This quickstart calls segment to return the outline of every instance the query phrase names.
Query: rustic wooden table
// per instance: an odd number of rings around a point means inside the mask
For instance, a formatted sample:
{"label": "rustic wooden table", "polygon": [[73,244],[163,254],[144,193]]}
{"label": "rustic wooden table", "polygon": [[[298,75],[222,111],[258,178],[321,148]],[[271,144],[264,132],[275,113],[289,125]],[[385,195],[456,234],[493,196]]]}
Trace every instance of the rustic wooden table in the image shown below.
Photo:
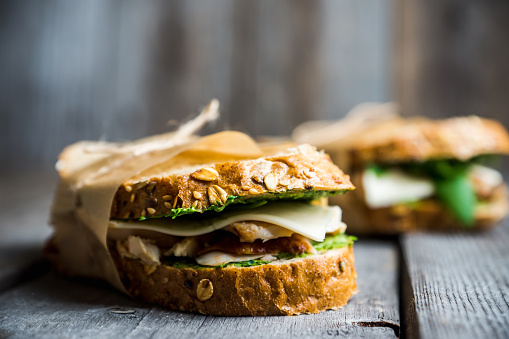
{"label": "rustic wooden table", "polygon": [[289,317],[215,317],[175,312],[135,301],[102,283],[66,280],[54,274],[40,253],[40,248],[51,231],[47,224],[49,207],[56,178],[55,174],[18,174],[1,176],[0,184],[0,338],[50,338],[54,337],[81,338],[113,337],[118,338],[220,338],[229,337],[256,338],[313,338],[343,336],[375,338],[407,337],[412,338],[509,338],[509,221],[488,233],[472,234],[414,234],[391,239],[360,239],[355,245],[359,292],[342,310],[324,312],[320,314]]}

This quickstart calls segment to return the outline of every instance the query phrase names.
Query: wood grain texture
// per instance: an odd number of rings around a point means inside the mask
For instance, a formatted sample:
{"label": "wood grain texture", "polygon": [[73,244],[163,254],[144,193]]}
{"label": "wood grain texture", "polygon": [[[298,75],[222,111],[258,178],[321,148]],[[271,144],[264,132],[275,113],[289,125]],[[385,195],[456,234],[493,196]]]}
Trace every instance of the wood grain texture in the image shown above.
{"label": "wood grain texture", "polygon": [[399,20],[397,39],[398,51],[395,64],[397,72],[396,81],[396,98],[401,103],[403,112],[408,115],[421,115],[435,118],[474,114],[501,120],[505,126],[509,126],[509,98],[507,94],[509,90],[509,44],[507,44],[507,34],[509,30],[509,2],[503,1],[450,0],[446,1],[406,0],[398,0],[396,8],[396,16]]}
{"label": "wood grain texture", "polygon": [[509,338],[509,224],[507,220],[504,225],[486,233],[460,234],[415,234],[403,236],[401,242],[405,260],[408,270],[413,296],[416,318],[414,323],[406,326],[417,325],[420,338]]}
{"label": "wood grain texture", "polygon": [[191,1],[184,0],[140,2],[136,1],[89,1],[76,3],[5,0],[0,5],[0,116],[4,124],[4,132],[0,134],[0,153],[3,169],[17,170],[21,168],[52,168],[58,154],[66,145],[82,139],[129,140],[155,133],[172,130],[176,124],[192,117],[214,96],[221,101],[222,120],[205,129],[204,133],[227,129],[237,129],[254,135],[288,135],[296,125],[306,120],[340,118],[353,106],[364,101],[385,101],[390,99],[389,70],[392,1],[388,0],[345,1],[325,0],[238,1],[230,0]]}
{"label": "wood grain texture", "polygon": [[[360,277],[359,284],[360,293],[353,298],[343,309],[316,314],[291,317],[214,317],[175,312],[134,301],[107,286],[93,282],[86,283],[66,280],[51,273],[25,284],[12,289],[0,295],[0,336],[8,338],[83,337],[87,338],[102,337],[151,338],[175,337],[182,338],[222,338],[232,336],[241,336],[247,338],[321,338],[347,335],[362,338],[395,338],[399,330],[399,322],[397,288],[397,256],[395,244],[375,241],[366,241],[356,247],[357,260],[356,265]],[[115,314],[110,310],[115,307],[135,312],[128,314]]]}

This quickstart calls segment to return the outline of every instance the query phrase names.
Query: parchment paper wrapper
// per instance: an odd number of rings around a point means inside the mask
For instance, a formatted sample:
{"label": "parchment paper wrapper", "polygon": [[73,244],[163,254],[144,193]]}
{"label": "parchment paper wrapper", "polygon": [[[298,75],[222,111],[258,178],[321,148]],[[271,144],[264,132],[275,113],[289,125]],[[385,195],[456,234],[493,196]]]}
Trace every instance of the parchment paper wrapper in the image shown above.
{"label": "parchment paper wrapper", "polygon": [[352,176],[352,181],[357,189],[350,193],[329,198],[329,203],[340,206],[343,211],[343,219],[348,226],[349,233],[360,234],[370,233],[369,212],[364,202],[364,191],[361,180],[355,176],[349,151],[360,139],[367,141],[372,131],[383,129],[391,130],[388,126],[392,127],[399,124],[405,124],[405,120],[400,117],[398,104],[392,103],[364,103],[353,108],[344,119],[333,121],[312,121],[303,123],[294,130],[291,138],[297,143],[308,143],[326,151],[331,157],[334,163],[346,173]]}
{"label": "parchment paper wrapper", "polygon": [[398,104],[392,103],[365,103],[354,107],[342,120],[326,121],[312,121],[306,122],[298,126],[292,133],[292,139],[297,143],[308,143],[324,150],[331,155],[333,161],[337,165],[345,172],[349,174],[349,157],[344,153],[361,138],[364,140],[369,137],[367,131],[380,128],[384,129],[386,125],[392,125],[403,124],[405,120],[400,117]]}
{"label": "parchment paper wrapper", "polygon": [[[204,165],[220,161],[252,159],[283,149],[274,145],[262,149],[247,135],[237,132],[223,132],[200,138],[191,136],[168,143],[176,134],[164,134],[123,145],[94,142],[80,142],[67,147],[61,154],[57,166],[60,177],[52,208],[50,221],[54,229],[50,257],[63,272],[71,276],[81,276],[106,280],[118,289],[126,293],[107,247],[108,222],[113,198],[119,186],[128,179],[141,173],[148,174],[159,166],[170,172],[187,166],[183,157],[178,156],[179,161],[171,161],[178,155],[192,155],[199,158]],[[146,149],[146,145],[160,142],[166,146],[150,152],[137,154],[136,149]],[[126,148],[126,152],[117,152]]]}

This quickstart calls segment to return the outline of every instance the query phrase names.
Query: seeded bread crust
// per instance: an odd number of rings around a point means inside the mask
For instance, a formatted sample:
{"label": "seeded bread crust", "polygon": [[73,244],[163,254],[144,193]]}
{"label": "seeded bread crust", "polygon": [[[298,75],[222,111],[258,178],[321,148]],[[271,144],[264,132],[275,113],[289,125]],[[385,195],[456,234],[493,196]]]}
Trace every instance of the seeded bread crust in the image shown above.
{"label": "seeded bread crust", "polygon": [[155,216],[169,214],[172,208],[195,208],[202,211],[215,204],[223,205],[229,196],[253,196],[271,193],[279,193],[289,191],[296,192],[310,190],[334,190],[341,191],[353,189],[349,176],[345,174],[336,166],[332,162],[327,154],[313,151],[311,155],[299,152],[250,160],[220,163],[196,168],[189,172],[142,178],[131,179],[122,184],[116,192],[111,209],[111,218],[120,219],[137,219],[143,216]]}
{"label": "seeded bread crust", "polygon": [[506,130],[499,122],[474,116],[452,118],[434,121],[420,118],[416,119],[408,119],[404,122],[398,121],[393,124],[387,124],[367,130],[356,138],[350,149],[352,162],[357,165],[373,162],[380,163],[395,163],[419,161],[442,158],[454,158],[462,160],[467,160],[473,157],[484,154],[509,154],[509,136]]}
{"label": "seeded bread crust", "polygon": [[506,185],[500,185],[487,200],[475,207],[475,223],[470,227],[463,226],[456,220],[440,201],[433,199],[427,199],[415,205],[405,204],[399,204],[390,207],[371,209],[366,205],[363,193],[361,188],[344,196],[333,197],[331,203],[338,204],[343,208],[343,221],[348,224],[349,233],[359,235],[374,234],[397,234],[414,231],[455,231],[459,230],[482,231],[493,227],[508,215],[509,211],[508,195]]}
{"label": "seeded bread crust", "polygon": [[325,254],[250,267],[202,268],[177,268],[161,264],[151,273],[140,261],[119,256],[115,249],[110,248],[122,280],[130,294],[139,299],[175,310],[222,316],[254,316],[277,315],[293,315],[305,313],[317,313],[325,310],[342,308],[357,291],[353,246],[327,251]]}

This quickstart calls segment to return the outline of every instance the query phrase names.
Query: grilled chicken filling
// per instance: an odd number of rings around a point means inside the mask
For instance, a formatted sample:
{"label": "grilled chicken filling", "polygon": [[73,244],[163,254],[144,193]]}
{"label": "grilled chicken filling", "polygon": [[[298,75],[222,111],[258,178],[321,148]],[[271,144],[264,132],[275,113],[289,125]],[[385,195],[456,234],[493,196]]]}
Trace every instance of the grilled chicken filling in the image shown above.
{"label": "grilled chicken filling", "polygon": [[266,241],[282,237],[290,237],[293,233],[292,231],[276,225],[265,222],[257,221],[245,221],[241,222],[236,222],[224,228],[224,230],[231,232],[239,237],[241,242],[249,242],[251,243],[259,239]]}
{"label": "grilled chicken filling", "polygon": [[[235,223],[217,231],[198,236],[183,237],[164,252],[164,256],[188,257],[194,258],[200,263],[206,265],[219,265],[234,261],[240,261],[263,257],[267,258],[280,253],[285,253],[296,255],[307,253],[316,253],[315,249],[311,244],[309,239],[299,234],[269,223],[250,221],[249,222]],[[127,241],[117,246],[121,255],[140,259],[146,264],[159,264],[159,251],[157,251],[157,259],[155,255],[157,247],[152,241],[131,235]]]}
{"label": "grilled chicken filling", "polygon": [[202,248],[198,251],[197,255],[199,256],[212,251],[218,251],[237,255],[250,254],[277,254],[281,252],[293,254],[311,253],[314,249],[307,238],[295,233],[290,237],[283,237],[266,241],[257,240],[253,242],[241,242],[238,237],[230,233],[226,233],[221,231],[217,231],[210,234],[206,239]]}
{"label": "grilled chicken filling", "polygon": [[[186,237],[171,247],[168,251],[164,253],[167,256],[185,256],[195,258],[210,252],[217,251],[237,255],[264,254],[277,254],[282,252],[293,254],[313,253],[315,251],[308,238],[298,234],[290,232],[289,236],[284,236],[269,240],[255,239],[247,243],[233,233],[225,230],[221,230],[199,236]],[[274,228],[279,227],[273,225]]]}

